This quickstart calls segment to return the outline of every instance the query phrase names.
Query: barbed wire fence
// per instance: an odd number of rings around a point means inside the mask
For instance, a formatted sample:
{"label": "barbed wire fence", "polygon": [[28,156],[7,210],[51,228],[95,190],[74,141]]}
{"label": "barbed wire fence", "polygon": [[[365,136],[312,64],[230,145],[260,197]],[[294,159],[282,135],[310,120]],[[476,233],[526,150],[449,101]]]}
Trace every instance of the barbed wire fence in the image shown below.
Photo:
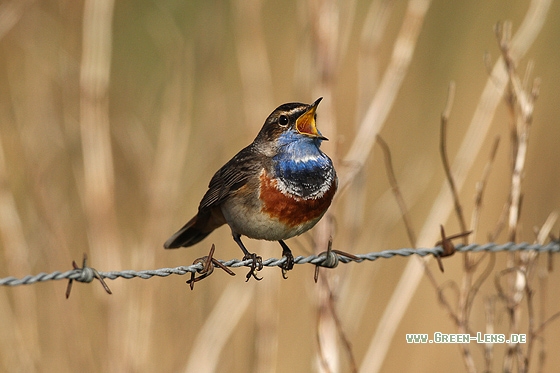
{"label": "barbed wire fence", "polygon": [[[73,280],[84,283],[89,283],[96,279],[100,280],[107,293],[112,294],[104,281],[105,279],[114,280],[119,278],[128,279],[138,278],[145,279],[150,279],[154,277],[166,277],[172,275],[182,275],[191,274],[191,280],[187,281],[193,288],[194,282],[206,277],[211,273],[214,267],[219,267],[234,275],[226,268],[252,267],[252,259],[244,260],[234,259],[227,261],[219,260],[212,258],[213,248],[209,256],[197,259],[194,264],[186,266],[180,266],[173,268],[162,268],[151,270],[127,270],[103,272],[87,265],[87,259],[84,255],[83,267],[79,267],[73,262],[74,269],[63,272],[57,271],[46,273],[42,272],[35,275],[28,275],[21,278],[17,278],[12,276],[0,278],[0,286],[10,286],[29,285],[47,281],[62,280],[69,280],[67,295],[68,297]],[[440,245],[432,248],[422,248],[418,249],[406,248],[361,254],[348,254],[334,250],[315,255],[294,257],[294,264],[311,264],[320,267],[334,268],[340,263],[346,264],[351,262],[362,263],[383,258],[388,259],[398,256],[405,257],[416,255],[423,257],[431,255],[435,257],[441,257],[444,251]],[[481,244],[459,244],[455,246],[455,252],[463,253],[470,252],[497,252],[532,251],[540,253],[555,253],[560,252],[560,240],[553,240],[546,244],[515,243],[511,242],[502,244],[491,243]],[[262,266],[267,267],[281,266],[287,259],[270,258],[262,261]],[[193,277],[196,273],[202,275],[198,278]]]}

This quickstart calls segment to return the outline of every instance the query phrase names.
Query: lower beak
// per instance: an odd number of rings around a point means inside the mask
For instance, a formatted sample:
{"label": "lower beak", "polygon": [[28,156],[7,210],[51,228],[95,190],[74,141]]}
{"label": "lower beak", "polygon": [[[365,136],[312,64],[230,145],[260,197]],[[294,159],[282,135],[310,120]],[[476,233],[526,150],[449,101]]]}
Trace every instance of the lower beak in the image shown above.
{"label": "lower beak", "polygon": [[313,104],[311,104],[307,111],[302,114],[296,121],[296,130],[301,134],[316,138],[323,140],[329,140],[320,134],[317,129],[316,124],[315,115],[318,105],[322,99],[320,96]]}

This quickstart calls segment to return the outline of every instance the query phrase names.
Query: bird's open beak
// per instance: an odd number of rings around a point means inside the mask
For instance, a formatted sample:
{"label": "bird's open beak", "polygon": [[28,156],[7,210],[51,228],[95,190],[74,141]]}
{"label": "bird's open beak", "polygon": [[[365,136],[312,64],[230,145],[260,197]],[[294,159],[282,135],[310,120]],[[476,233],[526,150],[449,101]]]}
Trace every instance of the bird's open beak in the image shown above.
{"label": "bird's open beak", "polygon": [[329,140],[320,134],[317,129],[316,124],[315,117],[315,113],[318,105],[322,99],[322,97],[320,97],[310,106],[308,110],[301,115],[296,121],[296,130],[301,134],[321,139],[322,140]]}

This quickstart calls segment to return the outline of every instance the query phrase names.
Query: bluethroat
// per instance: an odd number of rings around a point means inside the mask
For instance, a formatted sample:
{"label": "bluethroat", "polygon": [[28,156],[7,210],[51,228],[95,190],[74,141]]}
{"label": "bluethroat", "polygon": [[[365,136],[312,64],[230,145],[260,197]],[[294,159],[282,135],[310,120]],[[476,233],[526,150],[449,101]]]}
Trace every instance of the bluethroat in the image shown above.
{"label": "bluethroat", "polygon": [[198,213],[164,243],[166,249],[192,246],[202,240],[218,227],[228,223],[234,239],[244,253],[244,260],[252,259],[251,269],[247,276],[247,281],[251,276],[257,278],[256,271],[262,269],[262,257],[249,252],[241,240],[241,236],[263,240],[278,241],[282,248],[282,253],[286,260],[281,266],[283,275],[294,266],[294,258],[290,249],[284,241],[307,231],[317,224],[329,207],[337,189],[338,179],[331,159],[320,150],[321,141],[328,140],[316,128],[316,110],[322,98],[318,98],[313,104],[287,103],[278,107],[270,114],[253,142],[238,153],[214,174],[207,190],[198,207]]}

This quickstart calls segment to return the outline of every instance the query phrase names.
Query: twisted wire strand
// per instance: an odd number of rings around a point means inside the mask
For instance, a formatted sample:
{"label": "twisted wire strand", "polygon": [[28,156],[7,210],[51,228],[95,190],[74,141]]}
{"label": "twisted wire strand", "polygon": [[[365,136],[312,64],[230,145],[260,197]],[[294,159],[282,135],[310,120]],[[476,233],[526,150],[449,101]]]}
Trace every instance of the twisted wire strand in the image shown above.
{"label": "twisted wire strand", "polygon": [[[50,273],[40,273],[36,275],[28,275],[22,278],[11,277],[0,278],[0,285],[11,286],[26,285],[55,280],[74,280],[87,283],[93,281],[97,274],[101,279],[114,280],[118,278],[129,279],[136,278],[149,279],[155,276],[160,277],[166,277],[172,275],[183,275],[202,271],[203,267],[202,262],[193,265],[140,271],[130,270],[101,272],[87,266],[63,272],[57,271]],[[560,252],[560,241],[552,241],[545,245],[524,243],[513,243],[497,244],[493,243],[464,245],[460,244],[455,247],[457,252],[477,252],[524,251],[549,252],[553,253]],[[422,257],[430,255],[437,256],[441,255],[443,251],[441,246],[419,249],[405,248],[360,254],[355,254],[357,260],[338,254],[339,261],[345,264],[351,262],[361,263],[367,261],[374,261],[381,258],[388,259],[397,256],[407,257],[413,255],[418,255]],[[310,264],[321,266],[327,259],[327,255],[323,253],[318,255],[300,256],[293,259],[295,264]],[[249,266],[253,260],[244,260],[234,259],[227,261],[218,260],[223,266],[234,268]],[[263,266],[272,267],[282,265],[287,258],[270,258],[262,261]]]}

